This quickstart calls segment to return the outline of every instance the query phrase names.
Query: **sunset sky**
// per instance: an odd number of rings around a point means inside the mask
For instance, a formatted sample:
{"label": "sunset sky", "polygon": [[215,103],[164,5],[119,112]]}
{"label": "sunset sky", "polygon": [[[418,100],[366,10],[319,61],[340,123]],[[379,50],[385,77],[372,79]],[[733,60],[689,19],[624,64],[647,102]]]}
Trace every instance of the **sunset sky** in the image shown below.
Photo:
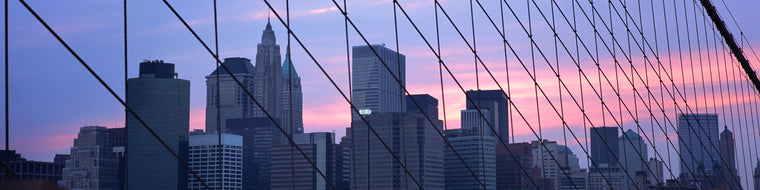
{"label": "sunset sky", "polygon": [[[661,1],[627,1],[632,20],[628,20],[633,37],[627,35],[622,6],[616,0],[611,12],[606,0],[594,4],[600,13],[592,15],[589,3],[581,0],[581,7],[569,0],[552,7],[551,1],[537,1],[540,11],[529,1],[509,2],[519,21],[505,5],[503,15],[506,38],[520,59],[509,48],[505,50],[500,36],[478,5],[473,4],[475,26],[471,26],[469,1],[447,1],[440,3],[471,46],[474,28],[477,53],[505,91],[509,90],[516,107],[512,112],[513,139],[518,142],[536,140],[528,125],[544,138],[565,144],[563,132],[567,132],[567,143],[579,158],[582,167],[586,167],[585,156],[578,144],[562,126],[561,114],[581,143],[585,143],[584,126],[617,126],[638,131],[634,118],[638,118],[641,128],[660,150],[666,149],[665,136],[657,126],[667,128],[671,139],[677,139],[674,132],[678,112],[669,94],[674,95],[683,112],[719,113],[720,124],[750,134],[741,139],[737,135],[737,144],[756,138],[758,123],[743,118],[760,110],[757,94],[735,62],[730,64],[732,56],[721,45],[721,36],[712,29],[712,22],[701,11],[701,6],[688,1],[666,2],[664,9]],[[68,153],[80,126],[124,127],[124,109],[43,27],[18,1],[10,1],[10,145],[30,160],[52,160],[55,153]],[[191,80],[191,129],[204,129],[206,92],[204,77],[214,70],[214,59],[161,1],[130,1],[128,7],[129,78],[138,76],[139,61],[159,59],[175,64],[179,78]],[[124,95],[122,1],[47,1],[29,0],[30,4],[118,94]],[[290,20],[294,32],[345,93],[349,91],[344,20],[332,1],[291,1]],[[438,60],[403,14],[397,9],[399,51],[407,57],[407,88],[413,94],[429,94],[439,99],[439,112],[449,128],[459,128],[459,111],[465,108],[464,94],[444,69],[442,96]],[[288,37],[285,28],[261,1],[227,0],[218,3],[219,57],[240,57],[255,58],[256,47],[269,16],[284,57]],[[302,81],[304,100],[304,124],[306,132],[335,131],[337,137],[343,136],[350,123],[350,107],[307,55],[305,50],[292,41],[292,59]],[[442,59],[464,89],[499,89],[482,66],[478,64],[477,79],[473,54],[442,12],[438,10]],[[348,5],[348,14],[369,42],[396,49],[392,0],[351,0]],[[214,45],[214,19],[211,1],[169,1],[208,45]],[[402,6],[431,45],[436,48],[435,11],[432,0],[401,1]],[[760,48],[755,34],[760,34],[760,29],[756,24],[758,2],[749,0],[726,1],[751,46]],[[498,1],[483,1],[483,6],[500,30],[503,24]],[[739,31],[721,1],[713,1],[733,33],[738,36]],[[349,25],[349,46],[367,45]],[[580,8],[596,21],[600,36],[595,46],[593,28]],[[673,89],[667,76],[660,71],[653,50],[676,84],[677,90]],[[278,14],[285,16],[285,1],[273,2]],[[570,24],[575,20],[580,38],[576,51],[576,40]],[[590,122],[585,121],[576,101],[581,105],[581,97]],[[531,56],[531,44],[526,31],[533,34],[537,45]],[[535,90],[530,75],[534,76],[546,96]],[[753,164],[758,152],[750,149],[747,164]],[[758,59],[746,48],[745,53],[756,68]],[[614,44],[605,25],[612,29],[617,40]],[[660,88],[658,74],[662,74],[666,90]],[[580,80],[576,61],[580,66],[586,78]],[[559,84],[554,72],[558,69],[564,85]],[[603,107],[595,91],[600,92],[607,107]],[[690,111],[683,107],[682,95],[686,97]],[[557,26],[551,28],[545,21],[552,22],[552,12]],[[638,29],[643,30],[647,43],[642,42]],[[651,86],[651,99],[644,86],[647,82]],[[552,28],[556,29],[559,37],[555,44]],[[653,110],[654,119],[650,120],[648,106]],[[616,90],[625,105],[619,105]],[[640,46],[646,49],[646,59],[641,51]],[[615,59],[623,68],[616,68]],[[594,59],[602,65],[596,68]],[[672,166],[677,170],[675,158]]]}

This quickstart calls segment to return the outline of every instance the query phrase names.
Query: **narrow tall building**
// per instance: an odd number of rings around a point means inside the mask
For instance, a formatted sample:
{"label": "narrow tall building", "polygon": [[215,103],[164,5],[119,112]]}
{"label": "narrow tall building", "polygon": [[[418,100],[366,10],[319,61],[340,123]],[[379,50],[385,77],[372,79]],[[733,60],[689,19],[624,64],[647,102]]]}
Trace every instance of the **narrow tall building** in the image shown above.
{"label": "narrow tall building", "polygon": [[[424,189],[444,189],[444,158],[443,141],[435,130],[423,115],[415,113],[385,112],[387,113],[374,113],[366,117],[369,123],[374,129],[385,144],[389,145],[392,151],[403,163],[412,175]],[[420,189],[391,154],[363,121],[352,121],[352,129],[354,146],[352,164],[352,189]],[[443,123],[439,120],[434,124],[440,129]]]}
{"label": "narrow tall building", "polygon": [[[648,156],[648,151],[647,146],[645,142],[640,135],[633,131],[634,130],[629,129],[622,134],[619,138],[619,156],[618,158],[622,164],[621,168],[623,168],[628,172],[627,176],[634,177],[637,175],[637,172],[645,172],[644,175],[650,174],[646,164]],[[634,187],[634,183],[630,180],[626,179],[624,182],[624,189],[631,189],[628,187]]]}
{"label": "narrow tall building", "polygon": [[106,134],[107,128],[98,126],[86,126],[81,128],[77,138],[74,141],[74,145],[71,149],[71,157],[67,160],[62,172],[62,179],[57,183],[61,186],[67,189],[91,189],[114,190],[118,189],[117,170],[118,167],[114,156],[112,152],[112,148],[110,140]]}
{"label": "narrow tall building", "polygon": [[753,179],[754,189],[756,190],[760,190],[760,161],[759,159],[754,169],[753,175]]}
{"label": "narrow tall building", "polygon": [[741,189],[739,173],[737,172],[735,147],[735,140],[731,131],[727,129],[726,125],[723,130],[720,134],[719,145],[720,143],[720,159],[722,160],[717,162],[723,167],[720,167],[723,171],[720,172],[728,179],[724,182],[726,189]]}
{"label": "narrow tall building", "polygon": [[[230,134],[221,134],[221,141],[219,139],[219,134],[212,133],[193,135],[189,136],[189,159],[188,164],[193,171],[197,173],[204,182],[213,189],[242,190],[243,156],[243,140],[242,136]],[[203,190],[207,188],[190,173],[187,177],[189,182],[188,186],[189,190]],[[220,151],[219,142],[221,142],[221,148],[222,155],[219,157]],[[221,164],[221,170],[219,159],[224,160]]]}
{"label": "narrow tall building", "polygon": [[282,101],[281,105],[282,111],[281,113],[282,117],[282,125],[286,132],[296,134],[303,134],[303,96],[302,92],[301,79],[296,71],[295,67],[293,64],[290,54],[290,48],[288,47],[286,51],[285,61],[282,63],[281,72],[283,77],[282,82]]}
{"label": "narrow tall building", "polygon": [[509,143],[508,107],[508,101],[504,92],[500,90],[470,90],[466,92],[466,108],[473,111],[476,107],[484,110],[488,110],[490,113],[486,115],[492,123],[493,127],[504,142],[505,143]]}
{"label": "narrow tall building", "polygon": [[591,161],[593,166],[588,166],[591,168],[604,164],[609,167],[614,167],[619,165],[616,158],[620,158],[619,154],[619,150],[618,127],[592,127],[589,133],[590,137],[591,155]]}
{"label": "narrow tall building", "polygon": [[222,66],[206,77],[207,96],[206,109],[206,131],[212,133],[217,132],[217,123],[221,124],[222,133],[226,128],[226,120],[233,118],[250,118],[254,116],[254,108],[257,107],[252,99],[248,96],[240,85],[234,81],[230,73],[238,79],[249,92],[253,93],[254,85],[254,67],[251,63],[250,58],[235,57],[231,58],[225,58],[222,65],[230,70],[228,73]]}
{"label": "narrow tall building", "polygon": [[[354,46],[352,49],[352,91],[353,93],[352,102],[362,114],[370,114],[386,112],[404,112],[404,91],[395,79],[398,78],[405,86],[405,56],[388,48],[383,45],[376,45],[368,46]],[[359,116],[351,109],[353,121],[360,120]],[[390,73],[383,64],[383,61],[391,71]]]}
{"label": "narrow tall building", "polygon": [[[174,64],[157,61],[145,61],[140,64],[140,77],[127,80],[127,104],[165,143],[173,151],[181,158],[186,161],[187,157],[189,122],[190,81],[176,78],[177,74],[174,71]],[[127,169],[128,189],[156,189],[167,190],[174,189],[187,190],[187,171],[173,155],[169,153],[161,143],[131,114],[127,114],[126,122],[127,128]]]}
{"label": "narrow tall building", "polygon": [[267,117],[264,111],[265,110],[272,117],[281,119],[281,108],[282,82],[283,78],[282,76],[280,46],[276,44],[276,39],[275,34],[270,23],[268,22],[261,38],[261,43],[257,44],[257,49],[254,72],[254,76],[255,80],[253,85],[254,89],[253,94],[255,99],[263,106],[264,110],[263,110],[258,107],[254,107],[254,117]]}
{"label": "narrow tall building", "polygon": [[718,172],[713,170],[715,161],[719,159],[718,152],[714,147],[719,145],[718,117],[717,114],[680,114],[678,117],[678,129],[679,149],[681,153],[680,174],[683,179],[695,179],[699,176],[692,176],[692,174],[700,174],[704,172],[699,172],[698,168],[711,171]]}

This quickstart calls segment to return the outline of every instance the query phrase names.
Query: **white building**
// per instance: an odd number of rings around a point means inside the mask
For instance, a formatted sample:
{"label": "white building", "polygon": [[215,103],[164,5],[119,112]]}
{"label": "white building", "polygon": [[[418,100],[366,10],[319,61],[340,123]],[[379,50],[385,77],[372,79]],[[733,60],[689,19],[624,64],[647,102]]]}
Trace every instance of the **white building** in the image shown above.
{"label": "white building", "polygon": [[[218,134],[214,133],[206,133],[208,134],[195,135],[189,136],[189,159],[188,163],[192,169],[197,173],[204,182],[214,189],[228,189],[237,190],[242,189],[243,148],[243,140],[242,136],[230,134],[222,134],[221,136],[223,168],[223,179],[218,179],[219,169],[218,142]],[[206,189],[192,174],[188,174],[188,188],[192,190],[197,190]],[[223,186],[220,187],[219,181],[224,181]]]}
{"label": "white building", "polygon": [[67,189],[100,189],[113,190],[118,189],[117,172],[117,165],[112,150],[110,140],[106,135],[106,128],[98,126],[86,126],[81,128],[77,138],[74,141],[74,145],[71,149],[71,155],[70,159],[66,161],[66,165],[62,170],[62,180],[57,182],[61,186]]}

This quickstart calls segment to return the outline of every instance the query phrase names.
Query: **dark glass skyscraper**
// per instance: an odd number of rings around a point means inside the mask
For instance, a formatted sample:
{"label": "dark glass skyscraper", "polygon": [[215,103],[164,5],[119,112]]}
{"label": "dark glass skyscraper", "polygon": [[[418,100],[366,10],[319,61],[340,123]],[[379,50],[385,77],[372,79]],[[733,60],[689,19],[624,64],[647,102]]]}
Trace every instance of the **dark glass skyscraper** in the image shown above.
{"label": "dark glass skyscraper", "polygon": [[[695,174],[702,173],[696,169],[701,168],[705,170],[714,170],[714,163],[720,159],[718,152],[716,149],[719,144],[718,118],[717,114],[680,114],[678,117],[678,124],[679,148],[682,158],[680,166],[681,176],[687,179],[696,179],[689,170]],[[687,146],[690,151],[687,152]]]}
{"label": "dark glass skyscraper", "polygon": [[[233,134],[243,136],[243,190],[255,190],[270,189],[271,147],[282,144],[284,135],[275,126],[273,121],[265,117],[259,117],[255,118],[239,118],[227,120],[227,132]],[[276,118],[275,122],[280,122]]]}
{"label": "dark glass skyscraper", "polygon": [[[176,79],[173,69],[166,70],[158,69],[153,70],[149,68],[166,68],[173,64],[160,61],[146,61],[141,64],[140,78],[127,79],[127,104],[169,147],[183,159],[186,160],[188,144],[190,83],[188,80]],[[126,120],[128,140],[127,144],[128,176],[128,189],[159,189],[163,190],[174,189],[187,189],[187,171],[132,114],[127,114]]]}
{"label": "dark glass skyscraper", "polygon": [[617,166],[618,164],[616,158],[620,158],[619,155],[619,150],[618,127],[592,127],[589,133],[590,137],[591,155],[593,166],[589,167],[592,168],[604,164],[609,167]]}
{"label": "dark glass skyscraper", "polygon": [[[405,96],[406,112],[416,113],[420,113],[425,115],[434,121],[438,120],[438,100],[430,95],[428,94],[415,94],[413,95]],[[416,106],[412,100],[414,100],[423,109],[421,110]]]}
{"label": "dark glass skyscraper", "polygon": [[[497,132],[497,133],[505,143],[509,143],[508,106],[508,101],[506,95],[500,90],[470,90],[466,92],[467,100],[466,108],[469,110],[475,110],[476,104],[478,108],[490,111],[490,114],[486,115],[491,124]],[[487,124],[488,129],[490,132],[490,128]],[[470,102],[471,99],[474,103]]]}

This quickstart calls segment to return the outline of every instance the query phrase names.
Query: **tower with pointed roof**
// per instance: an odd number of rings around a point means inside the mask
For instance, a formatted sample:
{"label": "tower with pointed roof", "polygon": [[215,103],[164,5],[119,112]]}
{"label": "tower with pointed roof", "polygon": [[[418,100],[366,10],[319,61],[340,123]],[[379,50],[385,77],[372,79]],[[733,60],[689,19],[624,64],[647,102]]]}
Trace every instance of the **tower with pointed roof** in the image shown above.
{"label": "tower with pointed roof", "polygon": [[[737,183],[739,180],[735,159],[735,140],[731,131],[727,129],[727,126],[724,126],[724,130],[720,134],[719,144],[720,148],[720,159],[723,161],[717,161],[719,165],[724,165],[723,167],[719,167],[723,170],[722,172],[729,180],[725,181],[726,189],[740,189],[740,184]],[[735,176],[735,179],[729,179]]]}
{"label": "tower with pointed roof", "polygon": [[[207,94],[206,113],[206,132],[217,132],[217,121],[220,124],[222,131],[226,131],[226,120],[234,118],[249,118],[254,117],[254,109],[256,105],[245,92],[233,79],[229,73],[232,73],[245,87],[249,92],[253,92],[254,86],[254,67],[251,63],[251,59],[239,57],[234,57],[230,58],[225,58],[222,64],[228,68],[230,72],[221,67],[214,71],[206,77]],[[217,89],[220,91],[217,96]]]}
{"label": "tower with pointed roof", "polygon": [[254,117],[267,117],[267,114],[274,118],[281,118],[281,103],[282,87],[281,85],[282,79],[280,47],[276,43],[276,38],[270,22],[268,22],[261,38],[261,43],[257,44],[257,49],[254,72],[254,76],[255,78],[253,86],[254,88],[253,93],[254,97],[262,106],[264,110],[260,109],[259,107],[255,107],[253,113]]}
{"label": "tower with pointed roof", "polygon": [[281,66],[282,80],[282,102],[281,106],[282,110],[282,121],[288,132],[292,131],[293,134],[299,134],[303,133],[303,116],[302,118],[303,103],[301,81],[290,57],[290,50],[289,46],[286,50],[285,60]]}

